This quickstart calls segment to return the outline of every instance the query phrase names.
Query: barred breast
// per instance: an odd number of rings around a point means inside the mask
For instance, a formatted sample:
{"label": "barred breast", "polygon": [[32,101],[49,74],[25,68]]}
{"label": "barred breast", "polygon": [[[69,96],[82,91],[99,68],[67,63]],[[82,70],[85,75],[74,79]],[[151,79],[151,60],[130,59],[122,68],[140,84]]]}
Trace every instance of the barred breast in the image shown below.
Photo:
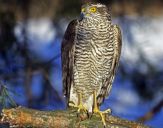
{"label": "barred breast", "polygon": [[93,94],[93,90],[95,90],[99,93],[101,87],[104,79],[108,77],[112,62],[113,58],[114,51],[113,36],[113,31],[111,27],[109,22],[97,21],[91,21],[93,20],[88,21],[88,19],[86,19],[79,22],[77,29],[77,33],[76,38],[74,62],[74,70],[73,68],[74,74],[74,84],[73,86],[74,92],[81,93],[83,96],[83,100],[88,100],[89,96]]}

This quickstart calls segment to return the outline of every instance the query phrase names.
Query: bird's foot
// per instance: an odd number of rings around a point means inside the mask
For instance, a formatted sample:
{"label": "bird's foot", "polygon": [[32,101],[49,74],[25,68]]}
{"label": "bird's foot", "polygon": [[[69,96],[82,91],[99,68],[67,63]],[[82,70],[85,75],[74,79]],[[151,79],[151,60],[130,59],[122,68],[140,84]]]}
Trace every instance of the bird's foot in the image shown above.
{"label": "bird's foot", "polygon": [[74,104],[76,103],[71,102],[70,101],[69,106],[72,107],[79,109],[77,111],[79,114],[82,110],[86,113],[88,113],[88,111],[84,105],[83,105],[82,100],[82,96],[81,92],[78,96],[78,105]]}
{"label": "bird's foot", "polygon": [[81,103],[77,105],[76,105],[73,103],[69,103],[69,106],[75,108],[77,108],[77,112],[80,113],[82,110],[87,113],[88,111],[85,106]]}
{"label": "bird's foot", "polygon": [[108,109],[104,111],[100,111],[98,108],[94,108],[93,110],[93,114],[99,114],[101,118],[102,122],[104,126],[105,127],[106,127],[106,123],[105,118],[106,114],[110,114],[111,113],[111,109]]}
{"label": "bird's foot", "polygon": [[111,109],[108,109],[104,111],[100,111],[100,110],[97,104],[97,98],[96,100],[97,94],[96,96],[96,91],[94,91],[93,97],[94,101],[93,106],[93,114],[99,114],[102,120],[104,127],[106,127],[106,123],[105,118],[106,114],[110,114],[111,113]]}

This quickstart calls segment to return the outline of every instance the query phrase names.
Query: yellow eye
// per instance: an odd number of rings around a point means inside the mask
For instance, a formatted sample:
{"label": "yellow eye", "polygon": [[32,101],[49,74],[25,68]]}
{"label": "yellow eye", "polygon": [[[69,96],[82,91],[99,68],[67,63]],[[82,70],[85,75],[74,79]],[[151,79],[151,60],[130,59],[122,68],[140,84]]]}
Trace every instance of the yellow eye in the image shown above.
{"label": "yellow eye", "polygon": [[94,12],[92,13],[96,12],[97,8],[96,10],[96,7],[91,7],[90,10],[90,12]]}
{"label": "yellow eye", "polygon": [[85,8],[83,8],[82,7],[81,12],[85,12]]}

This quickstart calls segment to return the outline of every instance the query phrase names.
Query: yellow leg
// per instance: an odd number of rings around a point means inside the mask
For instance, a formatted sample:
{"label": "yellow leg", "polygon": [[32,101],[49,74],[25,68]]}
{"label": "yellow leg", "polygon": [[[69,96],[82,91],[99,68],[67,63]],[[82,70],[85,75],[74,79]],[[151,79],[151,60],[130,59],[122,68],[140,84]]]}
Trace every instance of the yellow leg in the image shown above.
{"label": "yellow leg", "polygon": [[72,107],[78,108],[77,112],[79,113],[80,111],[81,113],[81,109],[82,110],[87,113],[88,113],[88,111],[84,105],[83,106],[82,99],[82,95],[83,94],[79,93],[78,98],[78,105],[76,105],[73,103],[69,103],[69,106]]}
{"label": "yellow leg", "polygon": [[111,113],[111,109],[108,109],[104,111],[100,111],[98,106],[97,105],[97,96],[96,91],[94,91],[93,96],[94,101],[93,106],[94,106],[93,109],[93,113],[98,114],[99,114],[101,118],[104,125],[105,127],[106,125],[105,118],[105,114]]}

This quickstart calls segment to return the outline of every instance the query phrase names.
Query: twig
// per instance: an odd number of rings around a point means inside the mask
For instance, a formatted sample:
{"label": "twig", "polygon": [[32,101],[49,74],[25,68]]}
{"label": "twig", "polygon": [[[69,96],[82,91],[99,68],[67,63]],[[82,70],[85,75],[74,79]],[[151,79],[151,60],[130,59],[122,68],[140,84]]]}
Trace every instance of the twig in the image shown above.
{"label": "twig", "polygon": [[163,100],[162,100],[148,112],[143,116],[139,118],[138,117],[138,122],[144,122],[149,120],[153,117],[160,111],[163,106]]}

